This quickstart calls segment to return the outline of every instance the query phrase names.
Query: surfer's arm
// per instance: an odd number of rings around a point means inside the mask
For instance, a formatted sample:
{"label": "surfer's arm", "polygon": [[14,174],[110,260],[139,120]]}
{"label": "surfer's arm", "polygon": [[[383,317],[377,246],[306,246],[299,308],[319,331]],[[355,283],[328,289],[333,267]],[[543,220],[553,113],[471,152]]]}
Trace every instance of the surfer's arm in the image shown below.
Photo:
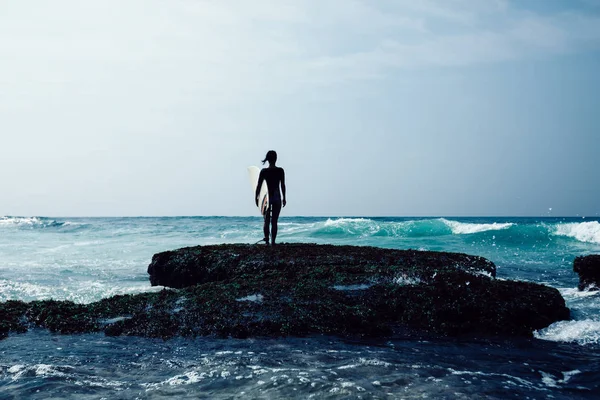
{"label": "surfer's arm", "polygon": [[259,177],[257,186],[255,192],[255,200],[256,206],[258,206],[260,190],[261,190],[262,184],[264,180],[264,172],[262,169],[259,174]]}
{"label": "surfer's arm", "polygon": [[285,173],[283,169],[282,168],[281,178],[281,182],[282,198],[283,196],[282,203],[284,207],[286,204],[286,192],[285,177]]}

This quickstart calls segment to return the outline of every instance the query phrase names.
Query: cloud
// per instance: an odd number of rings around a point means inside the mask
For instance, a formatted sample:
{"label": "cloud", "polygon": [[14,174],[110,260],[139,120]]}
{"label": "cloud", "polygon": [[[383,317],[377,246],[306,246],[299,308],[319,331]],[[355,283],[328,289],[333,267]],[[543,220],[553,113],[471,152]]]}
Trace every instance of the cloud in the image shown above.
{"label": "cloud", "polygon": [[404,68],[452,67],[499,62],[588,50],[600,47],[600,17],[575,7],[552,14],[519,8],[505,0],[403,0],[399,1],[335,0],[259,0],[248,2],[229,0],[179,0],[172,1],[87,2],[83,4],[77,1],[35,2],[36,6],[11,4],[0,18],[0,49],[4,55],[0,71],[4,81],[50,82],[87,81],[91,78],[109,82],[119,76],[133,82],[142,79],[146,82],[158,76],[177,82],[177,76],[194,77],[187,85],[226,98],[231,94],[297,90],[307,84],[329,84],[351,80],[377,79]]}
{"label": "cloud", "polygon": [[[457,1],[431,1],[404,3],[392,11],[397,15],[421,20],[421,29],[409,35],[396,31],[384,32],[370,48],[347,52],[346,54],[317,56],[308,63],[312,70],[329,71],[331,78],[339,80],[348,79],[377,78],[403,68],[452,67],[491,63],[588,51],[600,48],[600,16],[575,9],[562,11],[551,15],[538,13],[531,10],[516,10],[506,1],[493,2]],[[345,40],[353,41],[354,35],[350,34]]]}

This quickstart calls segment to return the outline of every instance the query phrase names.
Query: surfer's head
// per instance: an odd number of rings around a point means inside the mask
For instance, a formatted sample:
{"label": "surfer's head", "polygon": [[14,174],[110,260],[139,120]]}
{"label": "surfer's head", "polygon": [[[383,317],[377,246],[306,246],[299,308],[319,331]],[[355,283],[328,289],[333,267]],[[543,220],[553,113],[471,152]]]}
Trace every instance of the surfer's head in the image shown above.
{"label": "surfer's head", "polygon": [[269,150],[266,155],[264,160],[262,160],[263,165],[267,160],[269,163],[270,164],[275,164],[275,163],[277,159],[277,153],[273,150]]}

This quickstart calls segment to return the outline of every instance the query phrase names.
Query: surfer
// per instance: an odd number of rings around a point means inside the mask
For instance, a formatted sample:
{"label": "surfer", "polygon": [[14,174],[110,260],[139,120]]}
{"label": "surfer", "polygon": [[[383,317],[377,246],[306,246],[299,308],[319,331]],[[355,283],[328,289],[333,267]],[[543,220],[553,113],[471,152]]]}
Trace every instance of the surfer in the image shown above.
{"label": "surfer", "polygon": [[[264,241],[269,245],[269,236],[271,237],[271,244],[274,246],[277,234],[277,225],[280,212],[282,207],[286,205],[286,195],[285,176],[284,169],[276,166],[277,154],[274,150],[268,151],[264,160],[262,160],[263,166],[268,160],[269,166],[260,171],[258,182],[256,189],[255,198],[256,205],[258,205],[260,190],[263,181],[266,181],[268,190],[269,200],[268,209],[264,214]],[[269,227],[271,223],[271,235],[269,235]]]}

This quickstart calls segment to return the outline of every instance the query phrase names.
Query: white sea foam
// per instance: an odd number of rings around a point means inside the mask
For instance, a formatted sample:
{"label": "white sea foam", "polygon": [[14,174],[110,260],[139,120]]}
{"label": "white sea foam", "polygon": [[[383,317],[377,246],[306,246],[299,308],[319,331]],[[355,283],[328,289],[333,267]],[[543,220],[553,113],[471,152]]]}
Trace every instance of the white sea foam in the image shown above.
{"label": "white sea foam", "polygon": [[127,383],[122,381],[111,381],[101,377],[92,377],[92,379],[78,380],[73,382],[76,386],[88,387],[111,388],[118,390],[122,387],[127,386]]}
{"label": "white sea foam", "polygon": [[43,223],[39,218],[35,217],[9,217],[3,216],[5,217],[0,217],[0,227],[28,226],[42,225]]}
{"label": "white sea foam", "polygon": [[391,366],[391,363],[387,362],[377,359],[369,359],[361,357],[360,357],[358,361],[360,362],[358,363],[364,366],[381,366],[386,367],[386,368]]}
{"label": "white sea foam", "polygon": [[67,221],[66,221],[61,225],[66,226],[80,226],[84,225],[83,223]]}
{"label": "white sea foam", "polygon": [[54,220],[46,218],[34,217],[20,217],[4,216],[0,216],[0,228],[21,228],[39,228],[37,227],[43,228],[47,227],[80,226],[85,224],[78,222],[67,221],[61,222]]}
{"label": "white sea foam", "polygon": [[164,381],[159,383],[158,385],[170,385],[168,386],[186,385],[196,383],[206,378],[206,373],[199,374],[195,371],[190,371],[182,374],[171,377]]}
{"label": "white sea foam", "polygon": [[557,288],[561,294],[564,298],[584,298],[598,296],[600,295],[600,291],[589,290],[585,290],[581,291],[577,288]]}
{"label": "white sea foam", "polygon": [[590,221],[588,222],[556,224],[551,234],[553,235],[570,237],[582,242],[600,244],[600,223],[596,221]]}
{"label": "white sea foam", "polygon": [[497,377],[501,377],[510,379],[515,382],[508,381],[505,383],[513,384],[517,383],[522,385],[528,387],[538,390],[542,389],[537,388],[533,383],[523,378],[503,373],[488,373],[480,371],[474,371],[462,370],[464,371],[455,370],[452,368],[448,368],[448,371],[453,375],[469,375],[474,376]]}
{"label": "white sea foam", "polygon": [[312,231],[318,227],[319,223],[308,223],[286,222],[279,222],[278,225],[280,234],[290,235],[295,234],[299,234]]}
{"label": "white sea foam", "polygon": [[364,223],[372,222],[372,220],[363,218],[338,218],[334,220],[333,220],[329,217],[325,223],[325,226],[337,226],[349,224]]}
{"label": "white sea foam", "polygon": [[8,368],[7,372],[12,374],[12,380],[17,380],[25,376],[33,375],[37,376],[48,377],[63,377],[67,375],[66,371],[74,370],[74,367],[66,365],[61,366],[57,366],[46,364],[37,364],[29,366],[21,364],[17,364]]}
{"label": "white sea foam", "polygon": [[0,301],[5,301],[11,299],[44,299],[51,298],[54,291],[52,287],[24,282],[16,282],[5,280],[0,280]]}
{"label": "white sea foam", "polygon": [[339,218],[334,220],[329,219],[323,224],[327,228],[340,228],[345,229],[346,233],[353,234],[358,234],[362,236],[366,236],[376,234],[381,230],[381,226],[374,221],[370,219],[360,218]]}
{"label": "white sea foam", "polygon": [[485,224],[471,223],[465,223],[441,218],[441,221],[448,226],[451,230],[453,234],[470,234],[496,230],[502,230],[507,229],[514,225],[513,223],[497,223],[497,222]]}
{"label": "white sea foam", "polygon": [[26,282],[17,282],[2,279],[0,282],[0,301],[12,300],[16,299],[25,301],[54,299],[55,300],[67,300],[79,303],[90,303],[102,298],[110,297],[115,295],[145,293],[146,292],[157,292],[165,288],[161,286],[149,286],[145,283],[141,283],[136,286],[115,286],[109,282],[89,281],[69,282],[68,284],[56,285],[49,285],[37,284]]}
{"label": "white sea foam", "polygon": [[411,277],[405,274],[401,274],[401,275],[396,276],[393,281],[394,283],[402,286],[411,285],[417,285],[421,283],[421,280],[417,277]]}
{"label": "white sea foam", "polygon": [[600,343],[600,321],[585,319],[587,320],[573,321],[560,321],[555,323],[544,329],[533,332],[536,338],[550,341],[565,342],[573,342],[583,345]]}
{"label": "white sea foam", "polygon": [[559,385],[567,383],[572,377],[582,372],[578,370],[575,370],[562,372],[562,378],[557,377],[549,373],[540,370],[539,372],[542,376],[542,382],[547,386],[553,388],[558,388]]}
{"label": "white sea foam", "polygon": [[264,298],[262,294],[258,293],[260,294],[255,294],[247,296],[242,298],[236,299],[236,301],[243,302],[249,301],[250,302],[262,303]]}

